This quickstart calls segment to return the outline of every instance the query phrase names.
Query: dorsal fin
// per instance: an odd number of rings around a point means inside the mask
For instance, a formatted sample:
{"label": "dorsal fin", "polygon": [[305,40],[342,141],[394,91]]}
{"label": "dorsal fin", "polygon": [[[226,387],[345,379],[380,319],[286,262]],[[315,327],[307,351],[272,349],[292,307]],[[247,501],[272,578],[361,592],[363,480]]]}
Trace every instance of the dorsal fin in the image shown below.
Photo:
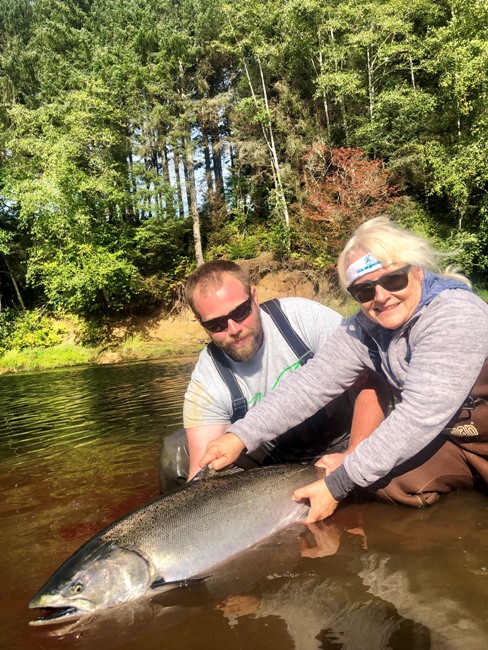
{"label": "dorsal fin", "polygon": [[193,477],[192,481],[199,481],[208,479],[217,476],[223,476],[240,472],[244,471],[243,469],[238,467],[234,465],[229,466],[222,470],[217,471],[212,469],[209,464],[207,464],[199,470],[199,472]]}

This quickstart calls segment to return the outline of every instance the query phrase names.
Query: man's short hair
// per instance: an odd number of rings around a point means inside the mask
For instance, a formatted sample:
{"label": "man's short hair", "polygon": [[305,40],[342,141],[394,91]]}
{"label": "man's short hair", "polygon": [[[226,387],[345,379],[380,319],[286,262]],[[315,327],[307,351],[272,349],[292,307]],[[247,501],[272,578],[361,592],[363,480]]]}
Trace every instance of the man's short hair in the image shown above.
{"label": "man's short hair", "polygon": [[197,289],[203,296],[211,289],[220,287],[223,281],[223,275],[226,274],[232,275],[241,282],[247,294],[251,293],[251,282],[249,274],[237,264],[229,260],[212,260],[201,265],[189,276],[185,288],[185,296],[188,303],[194,314],[199,316],[195,307],[194,300],[194,296]]}

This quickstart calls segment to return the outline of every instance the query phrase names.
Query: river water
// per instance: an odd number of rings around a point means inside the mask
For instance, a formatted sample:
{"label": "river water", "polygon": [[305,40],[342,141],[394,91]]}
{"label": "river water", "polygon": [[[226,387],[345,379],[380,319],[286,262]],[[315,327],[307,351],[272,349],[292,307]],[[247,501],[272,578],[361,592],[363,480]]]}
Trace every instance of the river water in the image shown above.
{"label": "river water", "polygon": [[125,649],[209,650],[213,648],[303,650],[337,649],[358,650],[484,649],[488,646],[488,495],[476,491],[451,494],[428,510],[415,510],[376,503],[346,505],[325,523],[309,528],[299,524],[230,564],[212,584],[185,587],[158,598],[111,610],[107,615],[73,625],[29,626],[37,614],[27,608],[29,600],[55,569],[85,541],[108,524],[158,493],[158,454],[161,438],[181,425],[181,409],[184,392],[195,358],[180,359],[71,369],[0,377],[0,623],[0,648],[11,650],[66,648],[98,650]]}

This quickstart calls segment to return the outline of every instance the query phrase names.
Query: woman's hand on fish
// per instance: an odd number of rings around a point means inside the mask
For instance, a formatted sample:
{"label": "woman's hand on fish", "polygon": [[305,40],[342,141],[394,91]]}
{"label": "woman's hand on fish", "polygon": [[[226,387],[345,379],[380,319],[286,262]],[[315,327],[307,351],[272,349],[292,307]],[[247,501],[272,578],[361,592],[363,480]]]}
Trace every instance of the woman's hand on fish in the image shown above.
{"label": "woman's hand on fish", "polygon": [[207,444],[206,450],[202,458],[200,459],[199,464],[202,467],[206,465],[211,464],[212,469],[218,470],[223,468],[235,461],[245,448],[240,438],[233,433],[229,432],[212,441]]}
{"label": "woman's hand on fish", "polygon": [[343,461],[344,454],[340,453],[335,453],[333,454],[327,454],[320,458],[315,464],[317,466],[325,469],[328,476],[337,468],[342,465]]}
{"label": "woman's hand on fish", "polygon": [[334,499],[323,479],[321,479],[295,491],[293,496],[294,500],[298,502],[306,500],[310,501],[310,509],[304,523],[309,524],[325,519],[333,514],[339,502]]}

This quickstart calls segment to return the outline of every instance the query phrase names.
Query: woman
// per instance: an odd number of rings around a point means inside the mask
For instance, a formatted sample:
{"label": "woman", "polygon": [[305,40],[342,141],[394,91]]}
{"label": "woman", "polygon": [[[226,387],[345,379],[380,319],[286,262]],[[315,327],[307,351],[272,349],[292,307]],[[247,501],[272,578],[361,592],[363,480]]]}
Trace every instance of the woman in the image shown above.
{"label": "woman", "polygon": [[[209,444],[201,462],[219,469],[232,462],[244,448],[250,450],[302,421],[348,388],[365,368],[380,370],[401,400],[381,425],[353,451],[344,456],[325,456],[318,464],[328,468],[327,477],[295,492],[295,500],[310,499],[311,504],[307,524],[332,515],[338,503],[356,486],[373,487],[381,497],[420,506],[435,502],[439,493],[460,487],[472,487],[475,468],[482,474],[488,465],[488,444],[470,422],[473,411],[460,411],[482,371],[486,374],[488,353],[488,305],[472,293],[468,279],[454,272],[439,273],[438,261],[441,254],[434,251],[426,240],[392,223],[382,216],[360,225],[337,261],[341,284],[360,305],[360,311],[348,320],[310,362],[247,414],[245,418],[230,426],[226,435]],[[454,429],[452,421],[458,416],[468,417],[468,429]],[[449,439],[446,434],[454,431],[471,432],[471,436],[463,435]]]}

